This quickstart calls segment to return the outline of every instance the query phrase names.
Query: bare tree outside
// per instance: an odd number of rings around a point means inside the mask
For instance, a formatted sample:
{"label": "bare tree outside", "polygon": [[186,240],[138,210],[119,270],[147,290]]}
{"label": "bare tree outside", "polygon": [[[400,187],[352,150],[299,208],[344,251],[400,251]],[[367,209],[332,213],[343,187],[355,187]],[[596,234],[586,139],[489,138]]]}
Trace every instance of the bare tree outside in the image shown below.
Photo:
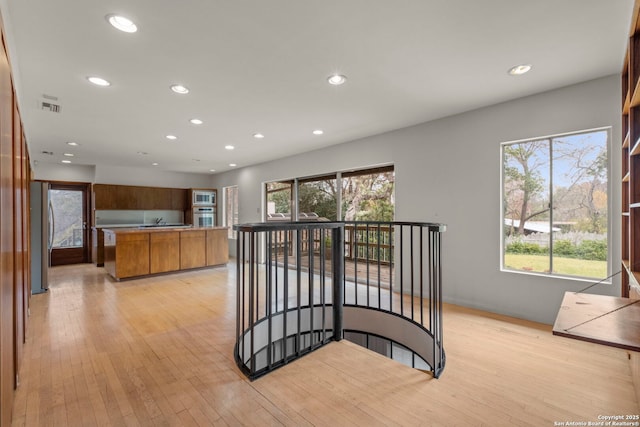
{"label": "bare tree outside", "polygon": [[[344,173],[340,181],[331,176],[327,176],[315,179],[301,179],[298,188],[298,211],[302,213],[315,213],[321,218],[325,218],[332,221],[338,219],[348,221],[366,220],[379,221],[393,221],[395,208],[395,174],[392,167],[375,170],[367,170]],[[281,214],[281,218],[290,218],[293,204],[293,180],[287,181],[271,182],[266,184],[267,204],[268,212],[272,214]],[[337,218],[337,206],[339,192],[342,200],[341,210],[342,214],[341,218]]]}
{"label": "bare tree outside", "polygon": [[395,200],[394,196],[395,180],[395,172],[388,170],[343,177],[342,188],[343,219],[347,221],[361,220],[382,221],[394,221]]}
{"label": "bare tree outside", "polygon": [[607,276],[607,248],[608,198],[607,193],[608,161],[607,154],[609,130],[598,130],[503,145],[503,207],[504,267],[510,269],[593,278],[603,278]]}
{"label": "bare tree outside", "polygon": [[49,196],[52,207],[54,225],[52,240],[52,248],[62,248],[83,247],[83,194],[81,191],[69,190],[55,190],[53,189],[49,191]]}

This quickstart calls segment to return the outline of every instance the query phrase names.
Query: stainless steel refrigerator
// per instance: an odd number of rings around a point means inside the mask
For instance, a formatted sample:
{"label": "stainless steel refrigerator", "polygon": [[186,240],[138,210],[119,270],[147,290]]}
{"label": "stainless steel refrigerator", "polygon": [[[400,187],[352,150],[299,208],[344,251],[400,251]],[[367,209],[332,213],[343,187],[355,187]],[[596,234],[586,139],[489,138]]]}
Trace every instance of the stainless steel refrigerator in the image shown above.
{"label": "stainless steel refrigerator", "polygon": [[49,199],[49,184],[45,182],[32,182],[30,186],[30,198],[31,210],[30,214],[31,230],[31,246],[32,250],[31,271],[31,290],[32,294],[38,294],[48,291],[48,272],[50,265],[50,260],[53,225],[53,214]]}

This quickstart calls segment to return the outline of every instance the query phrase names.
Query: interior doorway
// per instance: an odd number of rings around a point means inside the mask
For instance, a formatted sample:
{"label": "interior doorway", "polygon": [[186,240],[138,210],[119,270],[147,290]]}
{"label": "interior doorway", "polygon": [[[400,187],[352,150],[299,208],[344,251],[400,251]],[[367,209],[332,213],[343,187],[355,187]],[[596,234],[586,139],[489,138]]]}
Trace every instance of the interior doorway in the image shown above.
{"label": "interior doorway", "polygon": [[51,182],[49,186],[48,196],[49,200],[48,208],[49,224],[49,241],[51,266],[84,263],[89,262],[89,250],[90,246],[88,228],[90,184],[62,183]]}

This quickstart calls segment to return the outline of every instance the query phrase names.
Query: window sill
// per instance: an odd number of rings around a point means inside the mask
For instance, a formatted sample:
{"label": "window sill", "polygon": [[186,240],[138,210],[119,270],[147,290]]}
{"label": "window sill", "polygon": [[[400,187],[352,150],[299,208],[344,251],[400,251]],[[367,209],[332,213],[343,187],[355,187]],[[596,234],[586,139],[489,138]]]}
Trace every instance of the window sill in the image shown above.
{"label": "window sill", "polygon": [[[578,282],[594,284],[596,283],[601,284],[612,285],[611,276],[604,279],[590,278],[564,275],[529,271],[517,270],[509,269],[502,267],[500,269],[501,272],[518,274],[556,279],[568,280]],[[620,273],[619,271],[616,275]]]}

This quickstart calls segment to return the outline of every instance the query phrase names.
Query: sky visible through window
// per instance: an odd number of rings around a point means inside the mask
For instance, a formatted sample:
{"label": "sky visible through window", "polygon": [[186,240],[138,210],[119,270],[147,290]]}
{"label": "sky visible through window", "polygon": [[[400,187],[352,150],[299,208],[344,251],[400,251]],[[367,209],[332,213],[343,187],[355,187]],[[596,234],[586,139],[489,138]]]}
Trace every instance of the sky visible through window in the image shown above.
{"label": "sky visible through window", "polygon": [[603,129],[513,143],[503,144],[503,179],[502,183],[504,238],[503,266],[508,269],[594,278],[605,278],[608,271],[608,194],[608,160],[607,155],[609,130]]}

